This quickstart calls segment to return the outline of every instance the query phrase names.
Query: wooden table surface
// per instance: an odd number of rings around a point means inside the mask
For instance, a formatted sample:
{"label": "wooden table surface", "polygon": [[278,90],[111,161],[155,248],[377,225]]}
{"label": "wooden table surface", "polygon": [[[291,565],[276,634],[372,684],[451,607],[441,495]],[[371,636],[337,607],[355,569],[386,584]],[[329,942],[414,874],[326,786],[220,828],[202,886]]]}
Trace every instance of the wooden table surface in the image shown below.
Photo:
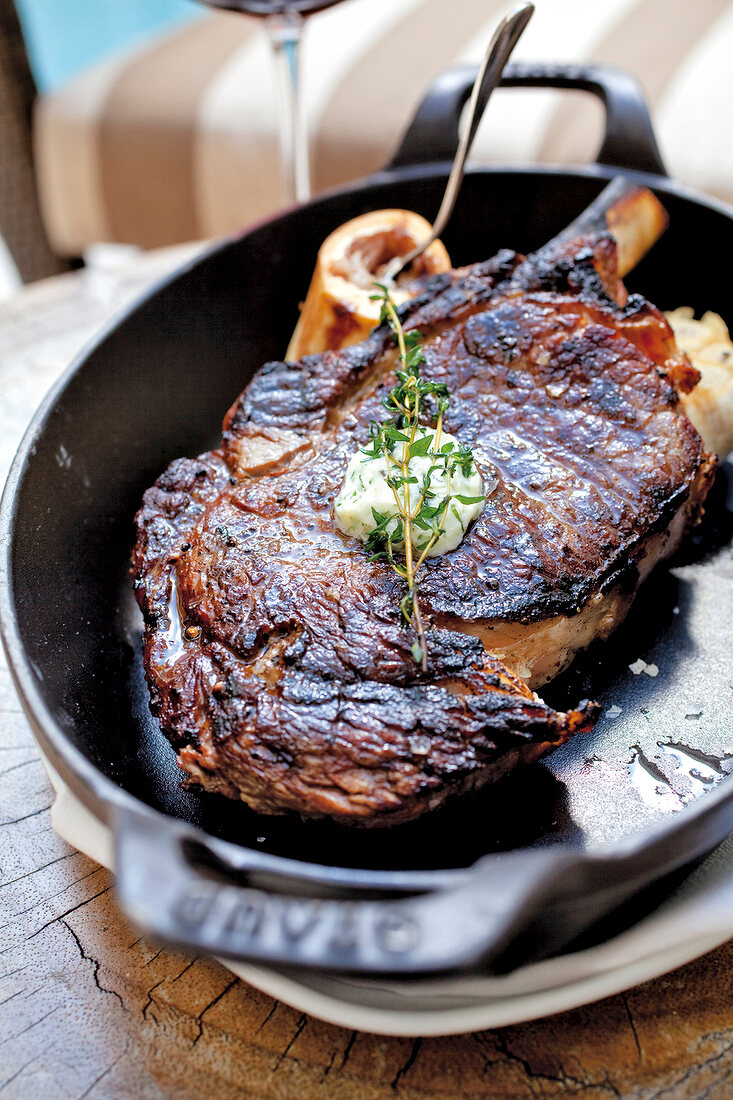
{"label": "wooden table surface", "polygon": [[[249,1097],[348,1098],[557,1097],[724,1100],[733,1096],[733,942],[670,974],[596,1004],[534,1022],[448,1038],[386,1038],[340,1028],[303,1014],[250,987],[213,960],[191,957],[144,941],[117,910],[111,873],[67,845],[50,827],[53,793],[13,688],[4,657],[0,654],[0,1088],[3,1100],[74,1098],[220,1098]],[[147,256],[115,252],[102,265],[34,285],[0,307],[0,484],[24,429],[41,397],[79,348],[123,303],[187,254],[186,248]]]}

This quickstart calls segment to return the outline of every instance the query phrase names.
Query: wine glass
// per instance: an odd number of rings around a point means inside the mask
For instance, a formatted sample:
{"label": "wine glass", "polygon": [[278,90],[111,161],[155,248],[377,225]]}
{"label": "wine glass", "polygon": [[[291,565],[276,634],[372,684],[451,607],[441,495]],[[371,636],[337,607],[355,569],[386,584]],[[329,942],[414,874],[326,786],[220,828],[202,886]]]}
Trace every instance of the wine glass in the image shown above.
{"label": "wine glass", "polygon": [[343,0],[201,0],[211,6],[262,17],[275,58],[279,81],[280,123],[279,128],[283,199],[286,204],[305,201],[310,197],[309,145],[300,90],[299,50],[306,16],[336,4]]}

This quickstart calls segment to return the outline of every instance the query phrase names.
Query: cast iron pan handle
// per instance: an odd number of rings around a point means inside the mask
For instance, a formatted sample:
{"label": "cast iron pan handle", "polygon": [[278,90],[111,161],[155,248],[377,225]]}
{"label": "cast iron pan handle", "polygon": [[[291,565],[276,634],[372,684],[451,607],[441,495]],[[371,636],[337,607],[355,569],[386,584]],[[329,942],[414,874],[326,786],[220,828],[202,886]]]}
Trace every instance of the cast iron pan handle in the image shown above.
{"label": "cast iron pan handle", "polygon": [[292,873],[267,869],[260,853],[241,849],[241,862],[235,875],[216,872],[217,859],[209,838],[188,824],[126,807],[119,812],[116,833],[117,892],[124,909],[143,932],[160,940],[210,954],[274,965],[359,973],[407,974],[469,969],[481,959],[499,951],[517,927],[525,924],[558,874],[552,861],[534,859],[524,875],[508,868],[492,889],[461,898],[454,889],[390,898],[359,888],[347,892],[329,886],[327,869],[321,881],[299,875],[298,863],[291,863]]}
{"label": "cast iron pan handle", "polygon": [[[568,64],[510,63],[499,85],[506,87],[546,87],[586,91],[595,95],[603,102],[606,112],[605,134],[595,161],[604,165],[663,176],[667,175],[657,144],[646,103],[640,86],[630,74],[621,69],[590,64]],[[451,161],[457,146],[461,113],[470,93],[477,71],[475,66],[462,66],[450,69],[437,78],[416,112],[400,145],[387,168],[392,169],[416,164]]]}
{"label": "cast iron pan handle", "polygon": [[116,863],[119,896],[123,907],[143,932],[160,940],[210,954],[272,965],[368,974],[424,974],[505,968],[558,951],[643,887],[708,850],[733,823],[733,801],[716,808],[727,816],[713,828],[710,814],[692,813],[682,828],[682,841],[671,845],[665,832],[651,840],[633,840],[609,854],[574,851],[563,847],[525,850],[481,859],[458,884],[430,892],[374,896],[364,885],[347,888],[327,869],[274,859],[262,853],[218,842],[188,824],[128,805],[118,811]]}

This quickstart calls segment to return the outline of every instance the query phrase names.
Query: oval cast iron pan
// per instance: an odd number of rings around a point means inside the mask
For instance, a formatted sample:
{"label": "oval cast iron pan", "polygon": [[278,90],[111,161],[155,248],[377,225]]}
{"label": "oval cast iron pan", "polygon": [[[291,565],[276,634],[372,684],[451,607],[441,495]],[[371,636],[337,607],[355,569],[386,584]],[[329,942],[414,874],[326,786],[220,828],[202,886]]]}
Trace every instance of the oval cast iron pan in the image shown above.
{"label": "oval cast iron pan", "polygon": [[[127,578],[134,515],[144,490],[175,456],[196,454],[218,443],[222,415],[261,363],[283,354],[320,245],[331,229],[363,212],[384,207],[411,207],[431,219],[440,202],[473,70],[446,73],[424,101],[391,165],[374,177],[321,197],[217,245],[145,296],[82,354],[38,410],[13,465],[2,505],[0,601],[4,640],[15,682],[39,743],[58,772],[92,813],[116,830],[120,902],[144,930],[197,950],[276,965],[404,975],[475,968],[499,970],[558,951],[634,896],[652,901],[665,876],[688,865],[733,830],[731,699],[730,515],[726,469],[718,478],[703,525],[672,564],[647,581],[626,624],[610,642],[594,647],[543,694],[559,708],[593,695],[608,708],[594,733],[574,740],[547,760],[419,822],[381,833],[258,815],[231,800],[180,791],[174,756],[149,712],[140,659],[141,622]],[[730,303],[717,258],[733,253],[733,212],[677,186],[665,176],[644,103],[629,76],[609,69],[511,66],[504,83],[582,88],[602,97],[608,113],[600,164],[578,169],[482,169],[468,173],[444,242],[457,265],[493,255],[501,246],[532,252],[578,215],[619,168],[657,192],[670,216],[670,229],[626,282],[664,309],[685,304],[726,314]],[[656,678],[628,669],[639,656],[660,670]]]}

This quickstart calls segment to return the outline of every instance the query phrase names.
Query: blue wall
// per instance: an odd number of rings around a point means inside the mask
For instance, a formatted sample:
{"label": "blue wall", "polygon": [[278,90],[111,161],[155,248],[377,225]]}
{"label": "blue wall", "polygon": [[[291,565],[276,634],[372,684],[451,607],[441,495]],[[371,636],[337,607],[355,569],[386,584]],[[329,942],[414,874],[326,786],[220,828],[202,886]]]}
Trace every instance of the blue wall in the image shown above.
{"label": "blue wall", "polygon": [[56,88],[76,72],[124,47],[130,47],[142,42],[153,33],[167,30],[199,16],[203,11],[202,6],[192,0],[15,0],[25,35],[30,61],[39,90],[46,91]]}

